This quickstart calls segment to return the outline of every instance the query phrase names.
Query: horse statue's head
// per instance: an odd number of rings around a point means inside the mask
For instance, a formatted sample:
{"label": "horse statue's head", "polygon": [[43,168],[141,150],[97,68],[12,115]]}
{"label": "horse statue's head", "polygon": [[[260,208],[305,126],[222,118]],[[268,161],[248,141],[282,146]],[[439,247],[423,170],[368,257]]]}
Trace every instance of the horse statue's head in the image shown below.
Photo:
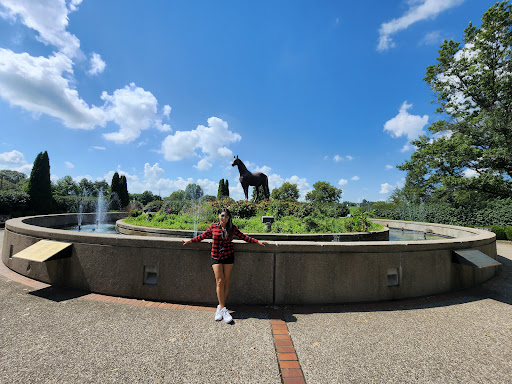
{"label": "horse statue's head", "polygon": [[235,156],[232,162],[232,166],[234,166],[238,165],[242,163],[241,160],[237,157],[239,156]]}

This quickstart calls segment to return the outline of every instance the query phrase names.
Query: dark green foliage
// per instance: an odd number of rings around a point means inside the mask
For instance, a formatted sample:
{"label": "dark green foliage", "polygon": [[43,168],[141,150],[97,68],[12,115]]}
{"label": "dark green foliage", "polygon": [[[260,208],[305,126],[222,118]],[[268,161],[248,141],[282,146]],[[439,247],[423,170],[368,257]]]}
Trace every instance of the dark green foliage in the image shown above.
{"label": "dark green foliage", "polygon": [[483,16],[481,27],[476,27],[471,22],[464,32],[463,45],[452,40],[445,40],[438,51],[437,63],[428,67],[425,80],[435,94],[439,107],[436,112],[442,113],[447,120],[437,120],[429,128],[431,138],[425,135],[411,143],[417,148],[409,161],[397,167],[407,172],[404,194],[409,199],[422,199],[426,201],[442,201],[454,204],[461,204],[512,197],[512,14],[511,5],[505,0],[490,7]]}
{"label": "dark green foliage", "polygon": [[512,226],[507,226],[505,229],[505,233],[507,240],[511,240],[512,242]]}
{"label": "dark green foliage", "polygon": [[96,212],[97,200],[95,197],[81,198],[75,195],[70,195],[68,196],[55,196],[55,211],[59,213],[71,213],[78,212],[78,207],[81,201],[82,203],[82,212],[87,213],[91,213]]}
{"label": "dark green foliage", "polygon": [[185,199],[185,191],[183,190],[180,190],[172,192],[168,199],[172,201],[184,201]]}
{"label": "dark green foliage", "polygon": [[375,216],[380,217],[397,220],[402,220],[421,221],[444,224],[459,225],[463,226],[468,225],[484,227],[494,225],[508,226],[512,225],[512,199],[505,199],[501,200],[492,200],[457,206],[447,203],[425,203],[421,204],[405,203],[398,204],[378,202],[374,204]]}
{"label": "dark green foliage", "polygon": [[339,202],[342,194],[342,190],[331,185],[330,183],[320,181],[313,184],[314,190],[310,192],[306,195],[306,200],[315,203],[335,203]]}
{"label": "dark green foliage", "polygon": [[56,196],[66,196],[75,195],[79,194],[79,188],[77,183],[73,180],[71,176],[65,176],[62,178],[58,179],[56,183],[52,185],[53,195]]}
{"label": "dark green foliage", "polygon": [[[265,200],[264,188],[261,184],[261,186],[255,187],[254,186],[252,190],[251,201],[255,203],[259,203]],[[256,196],[256,191],[258,191],[258,196]]]}
{"label": "dark green foliage", "polygon": [[229,197],[229,184],[228,180],[221,179],[219,182],[219,184],[217,198],[220,199],[227,197]]}
{"label": "dark green foliage", "polygon": [[505,227],[500,225],[493,225],[495,226],[491,226],[491,231],[495,233],[496,235],[496,239],[499,240],[507,240],[507,237],[505,231]]}
{"label": "dark green foliage", "polygon": [[122,175],[120,178],[119,197],[122,207],[127,207],[130,201],[127,185],[127,181],[126,176]]}
{"label": "dark green foliage", "polygon": [[271,195],[272,199],[292,202],[296,202],[299,197],[299,192],[298,188],[296,184],[292,184],[288,182],[284,182],[282,186],[278,188],[273,189]]}
{"label": "dark green foliage", "polygon": [[132,194],[130,195],[132,199],[134,199],[139,202],[144,206],[150,202],[156,200],[161,200],[160,196],[155,195],[150,191],[146,190],[141,194]]}
{"label": "dark green foliage", "polygon": [[121,187],[119,174],[116,172],[115,172],[112,178],[111,184],[110,187],[110,195],[111,199],[114,194],[118,196],[119,198],[120,194]]}
{"label": "dark green foliage", "polygon": [[303,221],[307,232],[313,232],[318,228],[318,224],[314,218],[310,216],[308,216],[303,219]]}
{"label": "dark green foliage", "polygon": [[254,203],[250,202],[241,201],[235,203],[231,205],[230,211],[233,217],[240,218],[249,218],[255,216],[256,212],[256,206]]}
{"label": "dark green foliage", "polygon": [[131,217],[136,217],[140,216],[143,212],[140,210],[137,209],[133,210],[130,214]]}
{"label": "dark green foliage", "polygon": [[0,214],[8,215],[13,217],[17,216],[21,216],[25,214],[29,208],[30,202],[30,197],[27,192],[20,191],[10,190],[8,191],[0,191]]}
{"label": "dark green foliage", "polygon": [[147,204],[145,207],[146,210],[150,210],[152,212],[159,212],[162,207],[164,203],[164,201],[160,200],[156,200]]}
{"label": "dark green foliage", "polygon": [[0,170],[0,190],[18,190],[22,189],[23,185],[26,183],[27,177],[24,173],[19,172],[10,170]]}
{"label": "dark green foliage", "polygon": [[54,207],[54,201],[52,195],[50,176],[50,167],[49,158],[46,151],[38,154],[34,162],[29,181],[27,191],[30,197],[31,208],[38,213],[49,213],[53,211]]}
{"label": "dark green foliage", "polygon": [[181,213],[187,202],[186,201],[182,199],[180,200],[176,200],[166,199],[162,205],[161,210],[162,210],[170,214],[175,214],[177,215]]}

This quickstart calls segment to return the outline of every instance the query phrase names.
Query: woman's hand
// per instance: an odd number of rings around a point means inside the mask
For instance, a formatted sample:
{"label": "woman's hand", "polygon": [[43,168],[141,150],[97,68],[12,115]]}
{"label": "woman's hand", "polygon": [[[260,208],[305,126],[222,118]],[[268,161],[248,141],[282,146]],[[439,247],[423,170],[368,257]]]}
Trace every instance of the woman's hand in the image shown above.
{"label": "woman's hand", "polygon": [[191,239],[186,239],[188,240],[183,240],[183,244],[184,246],[189,244],[193,242],[192,241]]}
{"label": "woman's hand", "polygon": [[268,245],[268,242],[263,241],[259,241],[258,239],[257,244],[258,244],[262,246],[264,246]]}

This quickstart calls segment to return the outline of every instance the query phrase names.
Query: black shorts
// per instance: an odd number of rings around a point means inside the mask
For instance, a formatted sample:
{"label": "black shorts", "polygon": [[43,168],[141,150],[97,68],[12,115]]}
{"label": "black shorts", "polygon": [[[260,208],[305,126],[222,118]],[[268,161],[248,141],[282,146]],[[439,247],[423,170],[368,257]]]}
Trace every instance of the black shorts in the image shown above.
{"label": "black shorts", "polygon": [[211,258],[211,263],[212,265],[217,264],[234,264],[234,261],[235,257],[233,253],[232,255],[226,258],[220,259],[216,259],[212,257]]}

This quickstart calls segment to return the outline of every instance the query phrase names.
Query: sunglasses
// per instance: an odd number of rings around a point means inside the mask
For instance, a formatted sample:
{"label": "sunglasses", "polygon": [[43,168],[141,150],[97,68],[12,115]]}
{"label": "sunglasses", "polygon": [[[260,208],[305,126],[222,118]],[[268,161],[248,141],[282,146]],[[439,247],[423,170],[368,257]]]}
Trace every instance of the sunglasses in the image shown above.
{"label": "sunglasses", "polygon": [[220,217],[223,218],[228,218],[229,220],[229,216],[224,214],[221,214]]}

